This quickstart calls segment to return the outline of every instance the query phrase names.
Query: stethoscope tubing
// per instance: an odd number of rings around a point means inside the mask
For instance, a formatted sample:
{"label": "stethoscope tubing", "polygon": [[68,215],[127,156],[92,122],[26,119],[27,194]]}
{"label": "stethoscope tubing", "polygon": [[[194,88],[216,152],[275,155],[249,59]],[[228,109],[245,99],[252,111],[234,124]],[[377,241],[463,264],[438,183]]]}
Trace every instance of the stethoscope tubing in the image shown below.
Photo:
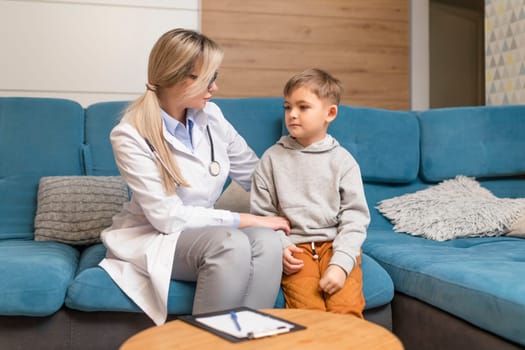
{"label": "stethoscope tubing", "polygon": [[212,138],[210,130],[209,125],[206,125],[206,128],[208,136],[210,143],[211,163],[215,162],[214,148],[214,144]]}
{"label": "stethoscope tubing", "polygon": [[[209,125],[206,125],[206,128],[210,145],[211,161],[209,165],[209,173],[213,176],[219,176],[221,167],[219,162],[215,160],[214,145],[210,130]],[[154,147],[148,139],[144,138],[146,143],[154,155],[161,165],[168,173],[177,184],[178,182],[174,175],[163,161],[158,153]]]}
{"label": "stethoscope tubing", "polygon": [[210,161],[209,167],[209,171],[212,176],[218,176],[220,173],[221,168],[219,162],[215,160],[214,150],[214,146],[210,130],[209,125],[206,125],[207,132],[210,143],[211,163]]}

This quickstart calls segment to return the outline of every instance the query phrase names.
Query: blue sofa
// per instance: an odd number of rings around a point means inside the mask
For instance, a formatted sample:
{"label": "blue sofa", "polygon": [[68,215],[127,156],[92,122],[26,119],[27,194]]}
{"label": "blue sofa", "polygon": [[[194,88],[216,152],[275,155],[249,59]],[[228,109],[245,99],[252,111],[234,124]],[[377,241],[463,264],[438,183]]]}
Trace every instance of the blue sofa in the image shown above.
{"label": "blue sofa", "polygon": [[[95,104],[84,108],[72,100],[39,98],[0,98],[0,345],[0,349],[20,349],[31,348],[46,349],[115,349],[126,339],[135,333],[154,324],[120,290],[98,264],[106,253],[103,244],[76,245],[50,241],[35,240],[35,216],[38,204],[37,197],[40,178],[51,176],[118,176],[109,140],[109,132],[118,121],[127,103],[122,101]],[[275,98],[257,99],[220,99],[216,101],[229,119],[259,155],[282,135],[282,100]],[[376,261],[365,254],[362,261],[366,305],[365,318],[392,329],[391,301],[394,293],[392,280],[386,271]],[[169,293],[169,320],[191,312],[194,290],[194,283],[172,281]],[[281,293],[274,307],[284,307],[284,300]]]}
{"label": "blue sofa", "polygon": [[[525,240],[511,237],[468,238],[439,242],[392,231],[392,224],[375,209],[379,201],[423,189],[459,175],[475,177],[496,195],[502,197],[525,197],[525,106],[447,108],[424,111],[397,111],[341,106],[339,115],[330,128],[330,133],[355,156],[361,167],[372,219],[364,249],[363,265],[366,306],[365,317],[394,330],[407,349],[523,349],[525,344]],[[60,349],[115,348],[125,339],[139,330],[153,325],[97,265],[105,253],[103,245],[75,246],[49,241],[34,241],[34,220],[39,178],[46,176],[64,175],[79,176],[118,176],[108,138],[109,131],[116,123],[126,102],[97,103],[84,109],[74,101],[31,98],[0,98],[0,295],[0,349],[29,347],[37,343],[40,348]],[[226,116],[260,156],[284,131],[282,124],[282,100],[278,98],[215,99]],[[194,285],[173,280],[170,289],[169,306],[170,318],[190,312]],[[283,307],[281,295],[275,307]]]}
{"label": "blue sofa", "polygon": [[[525,129],[525,106],[453,108],[420,112],[383,110],[341,106],[339,115],[329,130],[356,158],[361,165],[372,220],[364,247],[363,267],[366,304],[365,317],[394,330],[408,349],[462,349],[466,347],[481,349],[521,349],[525,344],[525,303],[524,240],[509,237],[461,239],[439,242],[393,232],[391,223],[374,208],[380,200],[417,191],[459,174],[476,177],[495,194],[501,197],[525,197],[525,140],[522,136]],[[72,100],[27,98],[0,98],[0,307],[0,349],[35,347],[54,349],[115,348],[130,335],[152,324],[97,265],[105,253],[103,245],[75,246],[57,242],[34,240],[34,223],[39,179],[45,176],[118,176],[108,138],[109,131],[117,122],[126,102],[97,103],[85,109]],[[216,99],[226,116],[259,155],[282,135],[282,100],[277,98]],[[173,281],[170,290],[169,307],[170,319],[190,311],[194,288],[193,284]],[[276,307],[284,306],[281,295],[276,302]]]}

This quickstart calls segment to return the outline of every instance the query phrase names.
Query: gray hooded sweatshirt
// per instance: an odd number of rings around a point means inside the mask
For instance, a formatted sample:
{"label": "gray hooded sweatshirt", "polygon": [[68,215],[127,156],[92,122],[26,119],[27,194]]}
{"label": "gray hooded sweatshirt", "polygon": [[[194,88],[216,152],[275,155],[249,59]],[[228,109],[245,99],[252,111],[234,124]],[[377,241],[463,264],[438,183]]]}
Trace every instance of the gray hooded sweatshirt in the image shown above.
{"label": "gray hooded sweatshirt", "polygon": [[290,136],[284,136],[274,145],[266,151],[256,168],[252,181],[252,188],[250,196],[252,214],[269,216],[274,215],[287,217],[291,224],[291,232],[289,236],[282,234],[283,249],[292,244],[311,242],[333,241],[333,256],[330,262],[343,268],[348,275],[353,268],[360,253],[361,247],[365,239],[370,216],[364,192],[360,169],[353,156],[328,134],[324,139],[305,148]]}

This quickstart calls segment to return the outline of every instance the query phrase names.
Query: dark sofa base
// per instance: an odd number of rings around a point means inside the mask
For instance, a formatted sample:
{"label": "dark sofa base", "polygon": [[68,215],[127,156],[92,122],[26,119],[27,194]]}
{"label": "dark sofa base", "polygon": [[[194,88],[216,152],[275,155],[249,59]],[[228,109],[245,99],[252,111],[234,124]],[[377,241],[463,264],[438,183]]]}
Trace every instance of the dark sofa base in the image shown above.
{"label": "dark sofa base", "polygon": [[[40,318],[36,317],[10,316],[0,316],[0,349],[4,350],[35,349],[44,350],[69,349],[73,350],[110,349],[117,349],[127,339],[141,330],[154,326],[153,322],[144,314],[136,313],[112,312],[84,312],[63,308],[52,316]],[[391,329],[392,325],[391,309],[390,304],[380,307],[364,311],[365,319]],[[169,316],[167,320],[174,320],[177,316]]]}
{"label": "dark sofa base", "polygon": [[[136,313],[112,312],[84,312],[63,308],[51,316],[45,317],[0,316],[0,349],[6,350],[23,349],[69,349],[73,350],[88,349],[117,349],[125,340],[141,330],[154,326],[153,322],[144,314]],[[168,320],[173,320],[176,316],[169,316]]]}
{"label": "dark sofa base", "polygon": [[454,316],[423,302],[400,293],[396,292],[392,304],[393,331],[401,340],[406,350],[462,350],[466,349],[487,350],[510,350],[525,349],[523,347],[480,329]]}

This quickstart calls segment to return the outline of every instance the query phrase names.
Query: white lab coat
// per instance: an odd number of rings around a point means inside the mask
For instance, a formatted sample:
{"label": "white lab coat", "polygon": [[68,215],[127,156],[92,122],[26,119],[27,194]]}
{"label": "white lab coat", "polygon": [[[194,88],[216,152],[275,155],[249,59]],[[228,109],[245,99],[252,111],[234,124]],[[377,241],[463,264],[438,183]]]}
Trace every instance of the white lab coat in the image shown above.
{"label": "white lab coat", "polygon": [[[107,249],[107,256],[99,263],[127,295],[158,325],[163,324],[167,316],[167,299],[176,242],[181,232],[186,229],[210,226],[234,226],[234,216],[230,211],[213,209],[214,204],[220,195],[228,174],[246,190],[250,187],[251,176],[258,158],[213,102],[207,104],[203,110],[187,110],[194,117],[193,138],[193,153],[164,129],[164,137],[172,147],[173,153],[185,179],[190,183],[191,187],[178,187],[176,195],[165,195],[154,155],[136,129],[123,119],[113,130],[110,135],[116,162],[121,174],[132,191],[132,198],[114,218],[112,226],[102,232],[101,238]],[[219,176],[211,176],[208,170],[211,159],[210,144],[206,130],[207,123],[210,127],[216,161],[220,162],[221,170]]]}

